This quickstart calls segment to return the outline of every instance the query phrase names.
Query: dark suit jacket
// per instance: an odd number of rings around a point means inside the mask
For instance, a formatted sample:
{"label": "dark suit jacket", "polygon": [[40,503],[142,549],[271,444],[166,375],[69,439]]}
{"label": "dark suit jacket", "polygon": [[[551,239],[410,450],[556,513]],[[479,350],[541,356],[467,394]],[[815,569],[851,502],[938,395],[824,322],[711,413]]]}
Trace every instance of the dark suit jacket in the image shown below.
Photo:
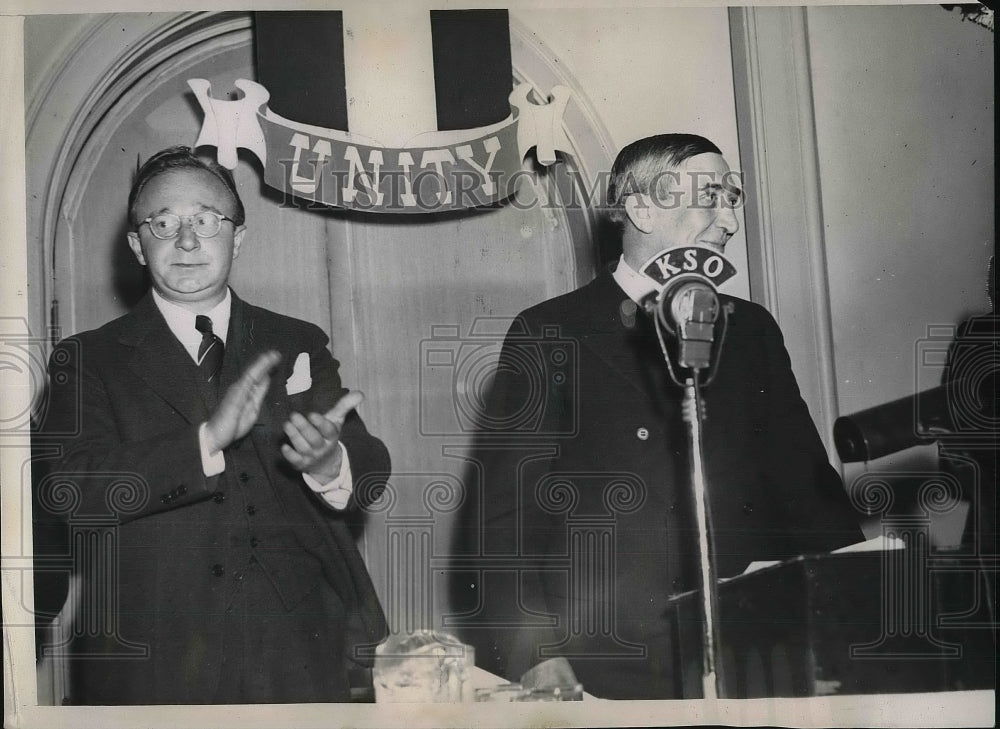
{"label": "dark suit jacket", "polygon": [[[651,322],[641,312],[632,328],[624,326],[618,308],[626,296],[607,270],[587,286],[524,311],[508,332],[473,460],[482,485],[481,502],[470,501],[459,551],[486,556],[478,573],[459,575],[453,601],[457,610],[466,610],[464,637],[476,645],[478,663],[515,681],[528,666],[555,655],[567,655],[586,691],[606,698],[668,698],[680,695],[670,650],[671,635],[664,611],[668,596],[697,587],[697,543],[688,483],[687,444],[680,414],[681,389],[670,383]],[[732,308],[717,376],[704,391],[706,417],[703,445],[710,499],[715,559],[719,576],[737,575],[752,561],[822,552],[863,539],[843,488],[801,399],[777,325],[765,310],[750,302],[721,296]],[[483,516],[482,533],[476,527],[479,508]]]}
{"label": "dark suit jacket", "polygon": [[[96,620],[100,608],[85,603],[78,635],[85,650],[107,650],[122,655],[121,641],[150,645],[147,659],[94,662],[84,688],[99,685],[97,703],[208,703],[219,677],[220,622],[232,589],[212,571],[222,546],[212,525],[229,486],[233,492],[235,462],[241,480],[272,489],[278,509],[299,544],[273,552],[269,562],[282,598],[293,605],[314,589],[319,574],[336,591],[348,614],[349,644],[376,643],[386,634],[385,618],[343,515],[322,502],[284,462],[278,448],[284,439],[282,426],[292,410],[325,412],[345,393],[323,332],[314,325],[249,305],[234,295],[219,393],[235,381],[257,354],[272,348],[282,353],[256,424],[248,436],[226,449],[227,472],[207,479],[203,473],[196,430],[210,415],[210,404],[189,355],[170,330],[149,294],[132,312],[96,330],[77,335],[57,345],[51,359],[52,398],[44,430],[55,435],[64,453],[48,478],[49,497],[60,488],[78,502],[70,514],[71,524],[93,517],[116,540],[110,573],[84,569],[99,600],[105,593],[118,602],[112,611],[115,637],[107,636],[107,620],[95,630],[85,622]],[[389,455],[381,442],[369,434],[357,413],[349,415],[340,438],[348,451],[355,485],[390,471]],[[285,383],[300,352],[309,352],[312,387],[303,393],[287,395]],[[323,567],[307,578],[295,572],[294,548],[312,554]],[[374,500],[378,487],[355,492],[351,502]],[[86,547],[73,545],[76,561],[88,560]],[[110,578],[116,585],[110,593],[103,585]]]}

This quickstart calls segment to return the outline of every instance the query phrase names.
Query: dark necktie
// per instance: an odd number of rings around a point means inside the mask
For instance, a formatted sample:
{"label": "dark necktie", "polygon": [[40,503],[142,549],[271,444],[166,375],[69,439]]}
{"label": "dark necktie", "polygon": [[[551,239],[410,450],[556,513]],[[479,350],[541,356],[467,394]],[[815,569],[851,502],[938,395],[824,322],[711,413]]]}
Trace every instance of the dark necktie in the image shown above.
{"label": "dark necktie", "polygon": [[213,333],[212,322],[208,316],[197,314],[195,326],[198,331],[202,333],[202,340],[199,347],[197,364],[200,372],[206,381],[218,383],[216,377],[221,369],[224,351],[224,345],[221,339]]}

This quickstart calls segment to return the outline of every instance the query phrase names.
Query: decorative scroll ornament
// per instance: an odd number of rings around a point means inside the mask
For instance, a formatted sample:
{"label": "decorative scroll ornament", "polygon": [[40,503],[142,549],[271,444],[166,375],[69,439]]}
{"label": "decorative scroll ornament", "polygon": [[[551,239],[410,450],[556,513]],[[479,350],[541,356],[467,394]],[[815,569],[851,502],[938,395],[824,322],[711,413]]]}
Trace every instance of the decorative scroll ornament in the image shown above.
{"label": "decorative scroll ornament", "polygon": [[196,145],[216,146],[218,162],[229,169],[236,168],[238,148],[250,150],[264,165],[264,183],[287,194],[324,205],[374,212],[395,213],[443,212],[493,204],[513,194],[522,172],[522,160],[533,147],[539,162],[547,167],[556,161],[556,151],[569,153],[570,145],[561,121],[572,92],[557,85],[545,105],[528,102],[529,85],[519,84],[508,97],[513,111],[507,119],[492,125],[471,129],[422,134],[413,139],[420,145],[390,148],[359,135],[287,120],[265,106],[271,94],[261,85],[241,78],[234,83],[244,94],[239,100],[212,99],[210,83],[204,79],[187,80],[205,115]]}
{"label": "decorative scroll ornament", "polygon": [[570,144],[562,125],[562,118],[571,95],[570,89],[562,86],[553,86],[550,103],[540,105],[532,104],[527,98],[531,88],[528,84],[519,84],[509,95],[508,100],[519,112],[517,120],[517,143],[523,157],[533,145],[536,149],[536,157],[541,164],[548,166],[556,162],[555,151],[569,151]]}
{"label": "decorative scroll ornament", "polygon": [[204,79],[189,79],[188,84],[194,92],[205,115],[196,146],[216,146],[218,163],[231,170],[237,166],[237,148],[242,147],[252,151],[266,166],[267,150],[266,141],[257,119],[258,109],[269,101],[270,94],[264,87],[254,82],[240,79],[234,85],[244,93],[243,99],[228,101],[211,98],[211,83]]}

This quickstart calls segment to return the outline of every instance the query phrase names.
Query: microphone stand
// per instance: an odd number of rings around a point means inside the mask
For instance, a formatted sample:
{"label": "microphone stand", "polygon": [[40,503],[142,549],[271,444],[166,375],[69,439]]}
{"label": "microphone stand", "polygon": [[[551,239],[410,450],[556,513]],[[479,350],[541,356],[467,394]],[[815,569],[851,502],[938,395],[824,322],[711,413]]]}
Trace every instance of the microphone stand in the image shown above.
{"label": "microphone stand", "polygon": [[693,370],[693,377],[687,379],[684,385],[684,397],[682,403],[682,418],[685,424],[689,450],[690,481],[693,490],[697,528],[701,591],[702,595],[703,635],[702,685],[704,698],[713,700],[719,697],[717,662],[716,628],[718,599],[714,565],[709,548],[709,515],[708,492],[704,470],[702,442],[702,422],[703,404],[698,380],[699,370]]}
{"label": "microphone stand", "polygon": [[[656,304],[649,303],[647,307],[653,314],[654,326],[671,379],[683,388],[682,413],[688,443],[690,482],[694,498],[700,570],[703,656],[702,665],[703,698],[714,700],[719,698],[717,623],[718,605],[718,592],[715,566],[710,546],[710,513],[707,482],[705,474],[702,441],[702,422],[704,413],[700,377],[701,371],[709,362],[688,365],[691,374],[682,384],[675,371],[663,337],[662,328],[671,329],[663,309],[666,290],[658,298]],[[723,323],[722,334],[715,350],[718,357],[725,337],[727,321],[727,310],[722,308]],[[710,369],[705,385],[712,380],[718,363],[718,358]],[[681,366],[685,366],[683,357],[679,357]]]}

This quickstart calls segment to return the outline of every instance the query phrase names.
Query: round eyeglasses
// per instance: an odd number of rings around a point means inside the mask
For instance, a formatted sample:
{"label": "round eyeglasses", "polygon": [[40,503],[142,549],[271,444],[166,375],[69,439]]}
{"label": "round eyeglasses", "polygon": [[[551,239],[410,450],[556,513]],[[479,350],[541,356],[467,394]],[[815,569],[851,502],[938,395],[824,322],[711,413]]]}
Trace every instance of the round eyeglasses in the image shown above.
{"label": "round eyeglasses", "polygon": [[138,224],[148,224],[150,231],[156,238],[165,240],[174,238],[178,235],[182,222],[186,221],[191,227],[192,231],[200,238],[211,238],[218,234],[224,219],[234,223],[233,219],[212,211],[202,211],[188,216],[181,216],[171,213],[162,213],[148,217]]}

